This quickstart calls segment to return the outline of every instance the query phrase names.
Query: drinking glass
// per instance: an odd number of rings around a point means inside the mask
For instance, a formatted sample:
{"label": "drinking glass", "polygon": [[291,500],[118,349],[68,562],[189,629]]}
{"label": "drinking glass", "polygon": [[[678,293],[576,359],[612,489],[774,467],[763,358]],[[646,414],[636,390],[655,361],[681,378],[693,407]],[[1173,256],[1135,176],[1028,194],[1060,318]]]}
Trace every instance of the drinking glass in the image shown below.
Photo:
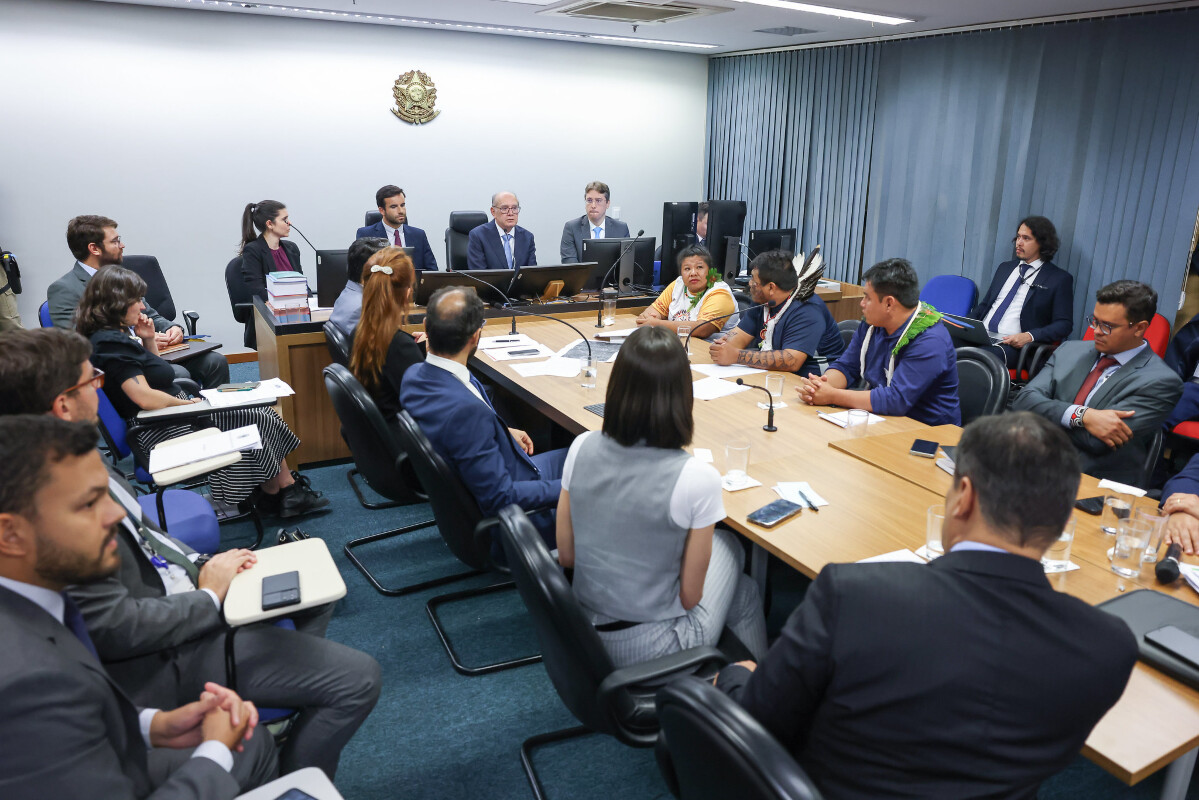
{"label": "drinking glass", "polygon": [[1112,570],[1121,577],[1134,578],[1140,574],[1143,556],[1153,529],[1149,523],[1126,518],[1119,523],[1112,555]]}
{"label": "drinking glass", "polygon": [[928,507],[927,512],[926,543],[926,550],[930,558],[943,554],[943,546],[941,538],[945,514],[945,508],[942,503]]}
{"label": "drinking glass", "polygon": [[853,438],[859,438],[864,437],[868,434],[869,412],[864,409],[849,409],[847,412],[847,428]]}
{"label": "drinking glass", "polygon": [[581,386],[586,389],[595,389],[599,362],[598,355],[594,353],[583,358],[583,366],[581,382]]}
{"label": "drinking glass", "polygon": [[1136,508],[1133,516],[1134,520],[1145,522],[1151,526],[1151,534],[1143,558],[1145,563],[1153,563],[1157,561],[1158,554],[1164,535],[1165,524],[1167,517],[1159,513],[1156,501],[1151,500],[1148,504]]}
{"label": "drinking glass", "polygon": [[770,374],[766,376],[765,386],[774,400],[778,401],[782,399],[785,379],[782,374]]}
{"label": "drinking glass", "polygon": [[1059,538],[1052,543],[1042,556],[1042,563],[1046,573],[1064,572],[1068,570],[1070,563],[1070,556],[1076,521],[1073,514],[1067,521]]}
{"label": "drinking glass", "polygon": [[607,298],[602,301],[602,324],[605,326],[610,326],[615,324],[616,306],[617,303],[616,298]]}
{"label": "drinking glass", "polygon": [[1101,530],[1107,535],[1116,535],[1119,523],[1130,518],[1134,502],[1133,496],[1120,493],[1110,493],[1104,496],[1104,504],[1101,521]]}
{"label": "drinking glass", "polygon": [[726,445],[726,454],[727,476],[731,485],[736,486],[744,485],[748,477],[747,473],[750,450],[750,444],[743,440],[733,440]]}

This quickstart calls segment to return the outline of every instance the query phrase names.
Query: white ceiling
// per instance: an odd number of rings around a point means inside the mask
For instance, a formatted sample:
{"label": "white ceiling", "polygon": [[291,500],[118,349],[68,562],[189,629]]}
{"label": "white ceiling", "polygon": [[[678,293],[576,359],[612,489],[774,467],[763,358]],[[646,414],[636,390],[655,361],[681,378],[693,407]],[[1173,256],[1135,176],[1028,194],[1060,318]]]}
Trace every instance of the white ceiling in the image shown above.
{"label": "white ceiling", "polygon": [[[474,30],[478,32],[708,54],[841,41],[1065,17],[1106,14],[1126,10],[1170,9],[1199,5],[1199,0],[1177,0],[1173,2],[1126,0],[860,0],[810,0],[842,8],[912,18],[914,23],[886,25],[725,0],[677,0],[686,3],[723,9],[721,13],[663,23],[646,23],[634,28],[630,24],[547,15],[544,11],[578,4],[577,0],[261,0],[99,0],[96,1],[206,10],[220,13],[277,15],[370,24],[395,24],[415,28]],[[762,29],[788,26],[815,32],[790,36],[756,32]],[[654,40],[712,45],[703,49],[641,40]],[[672,0],[640,0],[644,3],[660,5]],[[401,19],[368,20],[372,14]]]}

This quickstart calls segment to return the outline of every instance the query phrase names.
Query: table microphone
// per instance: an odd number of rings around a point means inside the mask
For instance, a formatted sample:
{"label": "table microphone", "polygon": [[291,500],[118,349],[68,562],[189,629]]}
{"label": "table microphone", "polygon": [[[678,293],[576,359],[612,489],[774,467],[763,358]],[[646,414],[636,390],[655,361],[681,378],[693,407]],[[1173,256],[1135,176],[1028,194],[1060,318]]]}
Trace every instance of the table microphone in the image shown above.
{"label": "table microphone", "polygon": [[1181,575],[1179,561],[1182,555],[1181,546],[1177,543],[1171,543],[1168,548],[1165,558],[1156,565],[1155,572],[1157,581],[1162,584],[1168,584],[1178,580]]}
{"label": "table microphone", "polygon": [[741,377],[736,378],[736,384],[740,386],[746,386],[752,388],[757,388],[767,393],[769,403],[768,420],[767,424],[763,426],[763,430],[770,432],[778,431],[774,424],[774,414],[773,397],[769,391],[763,386],[745,383]]}
{"label": "table microphone", "polygon": [[[507,294],[497,286],[495,286],[465,271],[458,270],[453,273],[470,279],[495,291],[501,295],[507,304],[509,310],[512,310],[513,303]],[[513,312],[510,335],[517,335],[515,312]]]}
{"label": "table microphone", "polygon": [[[315,247],[306,237],[299,228],[294,225],[295,224],[290,224],[290,228],[295,230],[314,251],[315,254],[319,252]],[[312,296],[314,293],[311,288],[307,288],[308,296]]]}
{"label": "table microphone", "polygon": [[[641,237],[646,232],[642,229],[638,231],[637,235],[623,245],[619,253],[618,257],[613,263],[605,274],[599,286],[599,308],[597,308],[597,319],[596,328],[603,328],[602,313],[605,285],[613,270],[618,266],[630,247],[635,244],[635,240]],[[617,296],[619,297],[620,286],[617,286]]]}
{"label": "table microphone", "polygon": [[592,350],[589,340],[574,326],[562,319],[544,314],[515,308],[511,299],[500,289],[474,276],[462,271],[457,271],[456,274],[466,277],[490,288],[500,293],[507,303],[506,309],[513,315],[510,335],[517,335],[515,314],[540,317],[558,322],[568,327],[582,338],[587,347],[589,361],[592,355]]}

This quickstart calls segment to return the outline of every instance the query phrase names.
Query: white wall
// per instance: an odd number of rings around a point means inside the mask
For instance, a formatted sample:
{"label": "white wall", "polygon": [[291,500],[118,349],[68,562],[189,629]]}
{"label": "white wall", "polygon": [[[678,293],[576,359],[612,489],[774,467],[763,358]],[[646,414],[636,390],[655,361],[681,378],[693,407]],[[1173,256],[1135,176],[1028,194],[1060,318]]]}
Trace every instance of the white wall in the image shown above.
{"label": "white wall", "polygon": [[[521,224],[536,234],[541,263],[555,263],[563,221],[583,213],[583,187],[590,179],[606,180],[613,188],[612,202],[632,228],[659,236],[662,202],[697,198],[701,192],[707,65],[703,56],[507,37],[64,0],[0,0],[0,31],[4,31],[4,66],[0,72],[0,245],[14,252],[23,267],[25,293],[18,298],[25,326],[34,328],[46,286],[74,263],[65,243],[65,223],[76,214],[99,213],[116,219],[128,253],[154,253],[163,265],[178,308],[199,310],[202,330],[240,350],[240,327],[231,319],[222,268],[237,252],[240,213],[247,202],[273,198],[286,203],[292,219],[319,248],[346,248],[379,186],[393,182],[406,189],[410,222],[427,230],[434,253],[444,268],[443,233],[450,210],[486,210],[492,191],[510,188],[521,196]],[[391,114],[393,81],[409,69],[423,69],[436,84],[441,116],[426,126],[408,125]],[[592,96],[609,101],[610,114],[584,117],[580,105]],[[314,287],[314,255],[293,233]]]}

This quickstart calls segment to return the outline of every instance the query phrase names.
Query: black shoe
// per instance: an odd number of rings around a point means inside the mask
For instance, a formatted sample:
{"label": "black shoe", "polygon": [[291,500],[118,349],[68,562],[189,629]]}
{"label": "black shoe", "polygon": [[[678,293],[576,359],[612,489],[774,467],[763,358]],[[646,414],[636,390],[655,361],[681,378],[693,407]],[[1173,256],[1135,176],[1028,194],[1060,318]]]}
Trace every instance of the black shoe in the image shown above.
{"label": "black shoe", "polygon": [[312,489],[308,477],[292,472],[297,481],[279,493],[280,501],[277,516],[285,519],[300,516],[329,506],[329,500],[320,492]]}
{"label": "black shoe", "polygon": [[261,515],[272,516],[277,516],[280,511],[282,492],[274,494],[268,494],[262,491],[261,488],[256,488],[251,500],[254,507]]}

